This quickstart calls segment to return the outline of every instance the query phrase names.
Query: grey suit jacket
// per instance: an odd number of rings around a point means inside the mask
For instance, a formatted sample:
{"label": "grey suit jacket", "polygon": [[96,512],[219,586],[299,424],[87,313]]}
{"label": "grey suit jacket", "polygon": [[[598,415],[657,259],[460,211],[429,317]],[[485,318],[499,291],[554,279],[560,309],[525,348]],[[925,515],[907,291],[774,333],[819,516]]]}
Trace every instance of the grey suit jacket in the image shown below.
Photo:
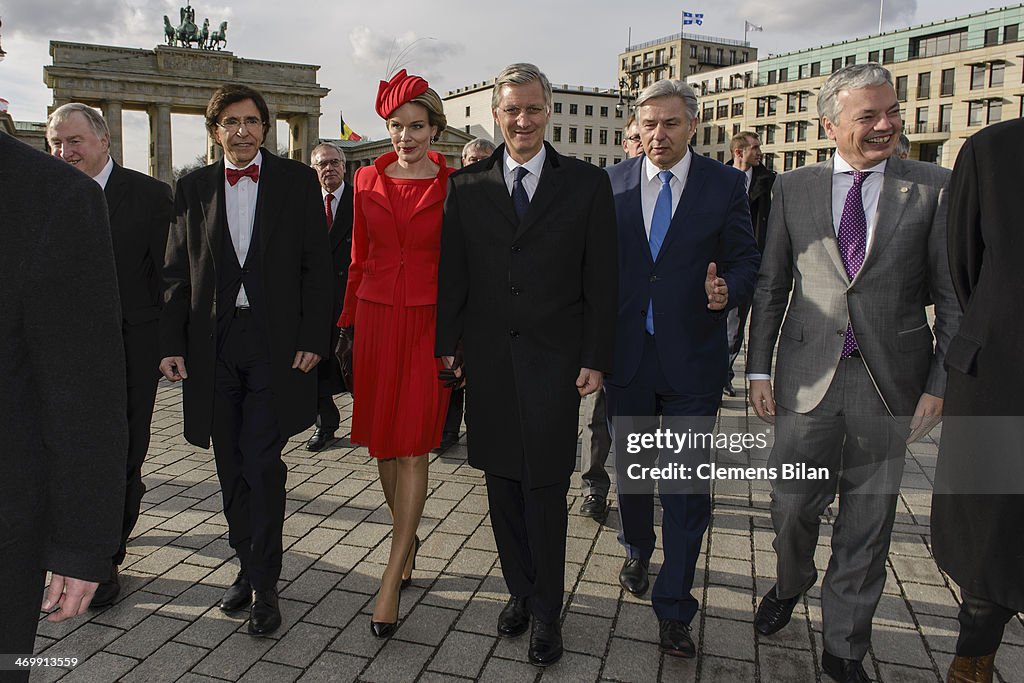
{"label": "grey suit jacket", "polygon": [[[863,266],[852,283],[847,277],[837,243],[831,208],[832,160],[780,175],[775,184],[766,246],[753,300],[747,372],[770,374],[776,341],[775,399],[781,406],[799,413],[809,412],[820,403],[838,367],[848,321],[852,324],[863,359],[881,397],[892,416],[911,416],[923,391],[941,397],[945,389],[944,353],[959,324],[960,312],[952,286],[947,257],[946,232],[948,170],[931,164],[892,158],[887,162],[872,238]],[[930,301],[935,303],[934,339],[924,310]]]}

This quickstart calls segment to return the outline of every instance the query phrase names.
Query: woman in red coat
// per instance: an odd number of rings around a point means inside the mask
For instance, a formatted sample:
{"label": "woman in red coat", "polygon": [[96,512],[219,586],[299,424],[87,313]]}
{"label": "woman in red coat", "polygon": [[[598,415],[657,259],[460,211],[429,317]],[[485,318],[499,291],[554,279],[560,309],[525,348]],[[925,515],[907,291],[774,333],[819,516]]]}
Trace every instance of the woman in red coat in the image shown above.
{"label": "woman in red coat", "polygon": [[442,364],[434,355],[438,266],[443,206],[449,172],[443,156],[429,150],[447,124],[441,100],[421,77],[407,75],[404,69],[387,82],[380,83],[375,110],[385,121],[394,149],[355,173],[352,254],[344,307],[337,326],[344,328],[355,326],[353,411],[351,441],[365,446],[377,461],[382,488],[394,522],[389,560],[383,574],[371,622],[373,634],[386,639],[396,630],[400,589],[409,583],[418,545],[416,534],[427,493],[428,453],[439,444],[450,393],[438,379]]}

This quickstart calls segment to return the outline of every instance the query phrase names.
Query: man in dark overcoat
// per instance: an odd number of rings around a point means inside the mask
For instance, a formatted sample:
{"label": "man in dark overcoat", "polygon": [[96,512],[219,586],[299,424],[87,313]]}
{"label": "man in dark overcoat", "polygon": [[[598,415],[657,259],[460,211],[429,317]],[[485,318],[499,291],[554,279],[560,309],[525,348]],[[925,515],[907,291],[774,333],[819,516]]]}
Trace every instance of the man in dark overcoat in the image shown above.
{"label": "man in dark overcoat", "polygon": [[[124,496],[127,437],[124,358],[116,275],[106,208],[101,188],[85,174],[0,132],[0,300],[0,432],[3,442],[0,465],[0,582],[6,594],[0,613],[0,654],[31,655],[42,603],[52,622],[84,613],[99,583],[109,576],[111,559],[119,543]],[[28,681],[28,668],[20,672],[0,672],[3,681]],[[43,603],[46,570],[54,572]]]}
{"label": "man in dark overcoat", "polygon": [[1020,341],[1024,336],[1021,315],[1006,315],[1020,307],[1024,292],[1019,271],[1024,252],[1018,197],[1018,159],[1006,151],[1024,148],[1024,120],[1017,119],[986,128],[970,137],[961,149],[952,175],[948,224],[948,249],[953,285],[964,316],[946,354],[948,381],[931,519],[934,556],[939,566],[961,586],[960,631],[949,681],[992,681],[994,659],[1006,623],[1024,608],[1024,460],[1024,401],[1019,391],[1024,382],[1024,365],[1020,357]]}
{"label": "man in dark overcoat", "polygon": [[533,620],[529,661],[542,666],[554,663],[563,653],[559,623],[563,597],[568,482],[574,470],[580,397],[598,390],[612,362],[617,276],[614,210],[608,176],[597,167],[560,155],[542,140],[551,110],[551,87],[545,76],[532,64],[513,64],[496,77],[491,109],[506,142],[488,159],[453,174],[448,187],[439,270],[437,354],[452,358],[461,342],[465,356],[469,463],[486,472],[490,514],[502,570],[511,596],[498,621],[498,634],[507,637],[523,634]]}
{"label": "man in dark overcoat", "polygon": [[176,187],[175,220],[170,229],[164,273],[165,302],[161,323],[161,372],[171,381],[183,381],[184,437],[194,445],[205,448],[212,442],[229,530],[229,543],[240,559],[240,573],[219,604],[226,613],[250,607],[248,633],[264,637],[281,625],[276,586],[280,574],[287,469],[280,456],[287,438],[311,426],[316,416],[317,377],[313,367],[327,354],[330,331],[331,280],[328,241],[318,182],[312,169],[300,162],[276,157],[260,146],[271,122],[265,101],[259,92],[242,85],[224,85],[213,93],[206,114],[207,129],[224,151],[224,160],[181,177]]}

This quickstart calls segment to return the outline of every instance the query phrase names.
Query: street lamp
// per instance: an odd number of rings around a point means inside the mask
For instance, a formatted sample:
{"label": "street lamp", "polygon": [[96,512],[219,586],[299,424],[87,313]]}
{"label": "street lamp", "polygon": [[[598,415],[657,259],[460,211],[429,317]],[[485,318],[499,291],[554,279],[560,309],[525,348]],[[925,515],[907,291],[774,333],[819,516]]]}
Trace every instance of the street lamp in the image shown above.
{"label": "street lamp", "polygon": [[[2,62],[6,55],[6,54],[3,50],[1,45],[0,47],[0,62],[1,60]],[[0,27],[2,27],[2,20],[0,20]]]}

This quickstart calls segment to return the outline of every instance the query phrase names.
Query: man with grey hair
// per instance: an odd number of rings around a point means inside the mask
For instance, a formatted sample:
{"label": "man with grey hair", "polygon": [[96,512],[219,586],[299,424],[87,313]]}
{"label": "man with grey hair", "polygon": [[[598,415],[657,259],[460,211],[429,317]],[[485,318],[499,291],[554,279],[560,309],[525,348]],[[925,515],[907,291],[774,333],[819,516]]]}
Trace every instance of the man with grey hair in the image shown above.
{"label": "man with grey hair", "polygon": [[[709,433],[714,425],[728,366],[726,318],[728,311],[750,300],[760,259],[752,231],[743,173],[694,153],[688,145],[697,124],[697,98],[683,81],[661,80],[646,88],[637,99],[636,115],[645,154],[608,168],[614,194],[619,240],[619,297],[614,370],[607,384],[608,412],[614,418],[622,543],[627,553],[618,581],[633,595],[643,595],[649,586],[648,566],[655,547],[653,481],[635,482],[631,466],[673,465],[673,454],[650,449],[637,453],[626,445],[626,438],[664,428],[681,435],[690,429]],[[672,656],[693,657],[696,652],[689,625],[699,608],[691,593],[698,557],[711,512],[710,495],[704,487],[681,490],[662,482],[658,491],[664,513],[662,524],[665,558],[652,592],[652,605],[659,624],[659,650]],[[710,458],[707,446],[684,449],[677,456],[692,468]]]}
{"label": "man with grey hair", "polygon": [[[331,316],[331,349],[336,348],[342,330],[335,325],[342,312],[350,262],[353,218],[353,191],[351,185],[345,182],[346,158],[343,149],[334,142],[321,142],[312,149],[310,160],[321,186],[332,264],[332,278],[333,306]],[[343,370],[337,356],[331,352],[317,367],[318,397],[316,427],[306,446],[308,451],[316,452],[321,450],[333,439],[340,424],[340,413],[334,401],[334,395],[352,389],[344,378],[351,375]]]}
{"label": "man with grey hair", "polygon": [[[775,424],[775,441],[769,462],[776,468],[810,466],[829,475],[818,479],[774,481],[771,502],[777,560],[777,582],[762,599],[753,624],[758,633],[769,636],[787,625],[797,601],[816,583],[815,553],[821,514],[840,495],[831,541],[832,555],[822,584],[823,670],[833,681],[858,682],[869,680],[861,662],[870,645],[872,619],[886,580],[885,567],[907,444],[923,436],[941,418],[946,380],[943,357],[960,317],[947,262],[946,231],[948,169],[891,156],[902,128],[900,107],[888,70],[872,63],[841,68],[826,81],[817,98],[823,126],[838,148],[832,160],[782,174],[775,184],[766,247],[754,297],[747,364],[750,403],[760,417]],[[928,298],[935,303],[935,345],[925,309]],[[778,338],[778,352],[772,388],[772,356]]]}
{"label": "man with grey hair", "polygon": [[909,158],[911,143],[909,139],[906,135],[901,133],[893,152],[894,156],[904,160]]}
{"label": "man with grey hair", "polygon": [[125,558],[127,541],[138,519],[145,488],[142,479],[142,468],[150,441],[150,428],[159,377],[159,319],[162,306],[160,280],[168,231],[173,213],[171,189],[167,184],[116,163],[109,155],[109,134],[106,122],[96,110],[82,103],[70,103],[57,108],[47,121],[47,139],[52,154],[71,164],[97,182],[103,190],[106,199],[117,274],[122,316],[122,334],[125,349],[129,438],[124,509],[120,545],[112,558],[110,576],[101,583],[92,602],[93,608],[112,604],[120,590],[117,568]]}
{"label": "man with grey hair", "polygon": [[484,138],[476,138],[465,144],[461,156],[463,168],[464,167],[487,158],[493,153],[496,148],[493,142]]}
{"label": "man with grey hair", "polygon": [[490,158],[454,173],[449,182],[441,244],[436,352],[463,378],[462,353],[468,377],[467,390],[472,419],[468,456],[471,466],[484,470],[493,532],[504,578],[511,596],[498,618],[497,632],[502,638],[522,635],[532,625],[528,658],[541,667],[556,663],[563,653],[560,622],[563,599],[567,525],[567,493],[575,462],[580,398],[599,390],[611,363],[617,279],[614,214],[607,174],[594,166],[559,154],[542,138],[551,113],[551,87],[546,77],[532,64],[512,64],[495,79],[492,112],[505,141]]}

